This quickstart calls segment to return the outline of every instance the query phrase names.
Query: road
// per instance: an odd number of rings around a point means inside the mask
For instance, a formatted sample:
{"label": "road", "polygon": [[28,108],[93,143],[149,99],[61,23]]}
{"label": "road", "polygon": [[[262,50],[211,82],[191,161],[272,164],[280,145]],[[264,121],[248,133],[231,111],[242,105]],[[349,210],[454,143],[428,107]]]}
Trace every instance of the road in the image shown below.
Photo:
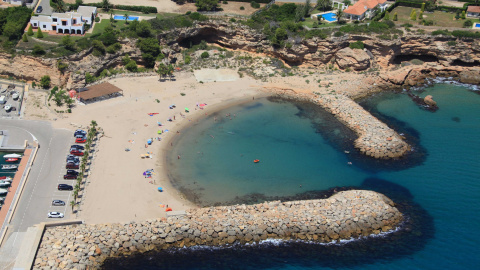
{"label": "road", "polygon": [[37,13],[35,9],[35,14],[38,15],[44,15],[48,16],[52,15],[53,11],[53,10],[50,6],[50,1],[48,0],[40,0],[39,7],[40,5],[43,9],[41,13]]}
{"label": "road", "polygon": [[[65,219],[69,219],[71,214],[71,209],[68,204],[72,199],[72,191],[58,191],[56,186],[60,183],[74,184],[76,180],[63,180],[63,175],[65,172],[66,155],[68,154],[69,146],[74,142],[73,131],[62,129],[53,129],[50,123],[42,121],[12,120],[0,119],[0,126],[2,130],[8,130],[11,135],[7,142],[10,145],[21,145],[24,140],[33,141],[32,134],[39,142],[40,146],[35,160],[33,164],[26,184],[13,217],[10,223],[6,239],[0,250],[0,269],[9,269],[14,264],[10,264],[15,258],[21,243],[23,232],[26,232],[27,228],[42,222],[51,221],[47,217],[47,213],[51,211],[57,211],[65,214]],[[51,206],[52,199],[60,199],[66,202],[66,206]]]}

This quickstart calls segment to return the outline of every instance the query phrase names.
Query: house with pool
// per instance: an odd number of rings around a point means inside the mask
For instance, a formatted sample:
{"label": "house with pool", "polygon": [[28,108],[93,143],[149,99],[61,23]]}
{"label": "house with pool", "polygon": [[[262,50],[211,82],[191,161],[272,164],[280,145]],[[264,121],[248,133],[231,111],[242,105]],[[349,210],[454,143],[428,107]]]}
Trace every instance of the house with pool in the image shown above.
{"label": "house with pool", "polygon": [[35,16],[30,19],[30,23],[34,29],[39,29],[39,28],[43,31],[53,31],[60,34],[76,34],[83,35],[85,32],[85,24],[92,25],[94,19],[97,14],[97,8],[88,6],[79,6],[76,12],[54,13],[50,16]]}
{"label": "house with pool", "polygon": [[388,7],[387,0],[359,0],[354,4],[346,8],[343,12],[346,18],[352,20],[362,20],[366,18],[369,19],[375,15],[377,11],[382,12]]}

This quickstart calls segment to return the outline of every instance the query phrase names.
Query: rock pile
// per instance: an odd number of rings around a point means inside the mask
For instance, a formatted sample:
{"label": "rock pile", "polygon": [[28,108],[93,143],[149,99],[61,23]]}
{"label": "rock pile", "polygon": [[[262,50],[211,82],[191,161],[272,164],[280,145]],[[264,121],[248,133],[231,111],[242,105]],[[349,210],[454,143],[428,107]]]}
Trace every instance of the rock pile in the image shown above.
{"label": "rock pile", "polygon": [[336,93],[319,95],[316,101],[324,108],[331,113],[353,131],[357,133],[359,137],[355,141],[355,147],[364,154],[375,158],[388,159],[400,157],[406,154],[410,147],[394,130],[390,128],[384,123],[380,121],[347,96]]}
{"label": "rock pile", "polygon": [[245,243],[257,242],[268,238],[287,239],[298,239],[322,242],[376,234],[394,229],[404,218],[388,197],[372,191],[352,190],[338,193],[328,199],[286,202],[277,201],[254,205],[240,205],[197,209],[189,210],[186,215],[145,221],[140,223],[133,222],[121,224],[75,225],[71,226],[49,227],[44,233],[34,264],[34,269],[90,269],[99,267],[106,257],[123,255],[157,249],[198,245],[224,245],[236,242]]}

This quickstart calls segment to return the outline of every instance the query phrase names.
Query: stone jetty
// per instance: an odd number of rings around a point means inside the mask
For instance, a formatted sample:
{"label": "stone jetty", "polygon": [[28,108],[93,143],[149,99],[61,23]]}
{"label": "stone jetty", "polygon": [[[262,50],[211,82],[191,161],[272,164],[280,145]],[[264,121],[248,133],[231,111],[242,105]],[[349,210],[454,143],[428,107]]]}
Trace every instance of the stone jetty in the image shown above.
{"label": "stone jetty", "polygon": [[388,231],[396,228],[403,219],[403,215],[398,210],[390,199],[383,195],[372,191],[351,190],[338,193],[326,199],[316,200],[285,202],[276,201],[253,205],[240,205],[194,209],[187,211],[185,215],[173,216],[140,222],[132,222],[120,224],[102,224],[92,225],[86,224],[45,228],[34,263],[34,269],[97,269],[107,257],[125,255],[153,250],[199,245],[221,246],[236,243],[252,243],[267,239],[304,240],[322,242],[329,242],[341,239],[349,239]]}
{"label": "stone jetty", "polygon": [[389,159],[401,157],[407,153],[411,146],[404,142],[400,135],[390,128],[384,123],[380,121],[346,95],[335,93],[330,94],[321,94],[315,97],[315,101],[324,108],[335,116],[339,120],[356,133],[358,137],[355,141],[355,148],[359,149],[365,155],[379,159]]}

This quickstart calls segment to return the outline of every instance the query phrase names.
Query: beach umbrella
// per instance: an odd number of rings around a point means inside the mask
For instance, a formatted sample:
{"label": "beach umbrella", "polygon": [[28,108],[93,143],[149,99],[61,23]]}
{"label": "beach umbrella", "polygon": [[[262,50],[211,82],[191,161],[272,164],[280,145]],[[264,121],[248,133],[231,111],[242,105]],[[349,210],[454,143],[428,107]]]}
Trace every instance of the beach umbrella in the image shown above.
{"label": "beach umbrella", "polygon": [[203,107],[206,105],[206,104],[203,103],[198,106]]}
{"label": "beach umbrella", "polygon": [[185,112],[189,112],[189,108],[185,108]]}
{"label": "beach umbrella", "polygon": [[76,91],[75,90],[71,90],[68,92],[70,97],[72,98],[76,95]]}

